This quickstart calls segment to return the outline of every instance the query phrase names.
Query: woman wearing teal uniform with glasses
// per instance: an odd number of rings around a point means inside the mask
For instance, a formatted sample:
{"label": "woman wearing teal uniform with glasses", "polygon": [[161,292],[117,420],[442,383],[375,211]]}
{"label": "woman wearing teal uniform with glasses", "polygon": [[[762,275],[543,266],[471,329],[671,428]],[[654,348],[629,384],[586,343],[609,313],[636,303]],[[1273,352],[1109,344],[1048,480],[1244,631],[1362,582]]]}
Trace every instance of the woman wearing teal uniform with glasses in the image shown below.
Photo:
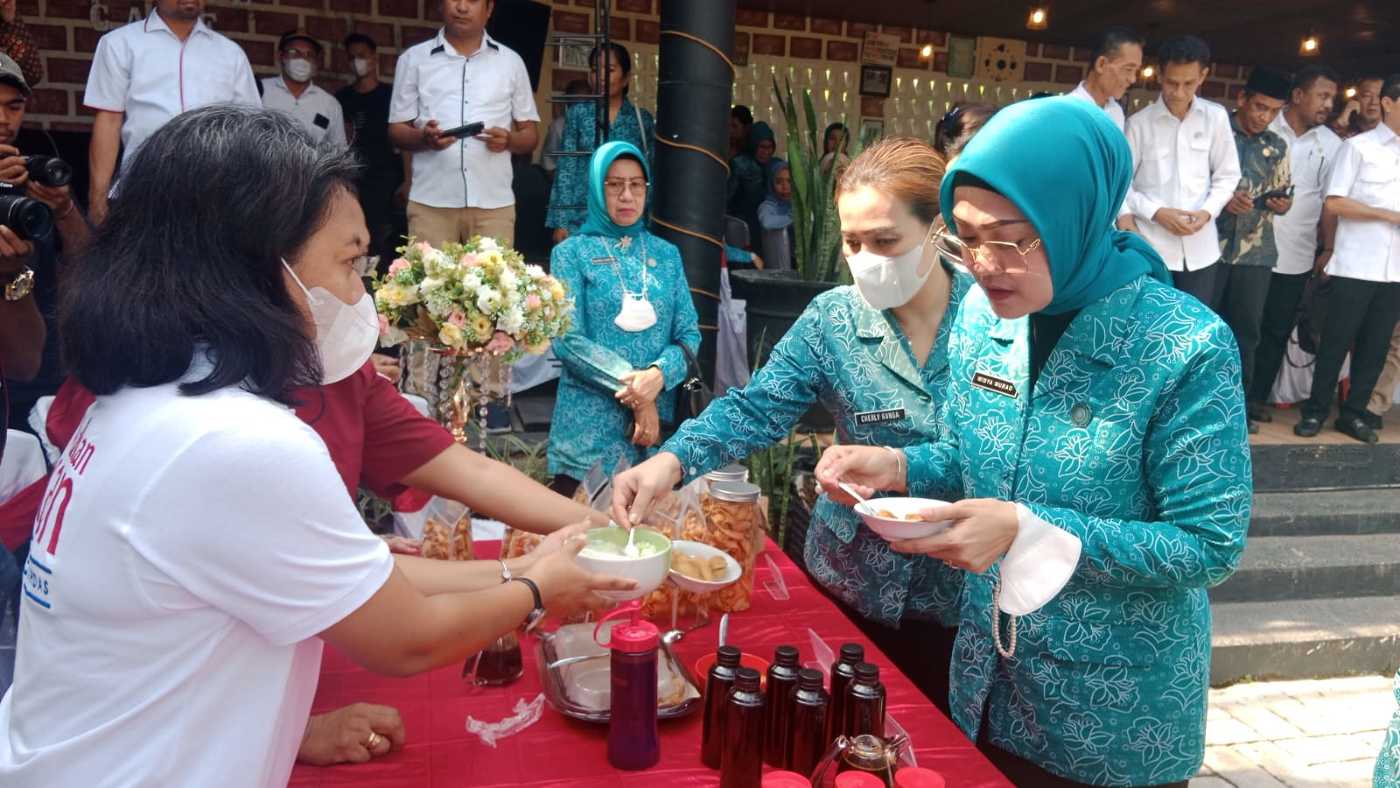
{"label": "woman wearing teal uniform with glasses", "polygon": [[588,218],[576,233],[553,249],[550,272],[564,285],[575,306],[572,330],[554,345],[562,368],[547,451],[549,473],[555,476],[554,489],[569,496],[596,462],[610,473],[621,458],[633,464],[642,460],[660,437],[660,423],[673,419],[677,387],[686,376],[687,362],[683,345],[695,354],[700,342],[698,321],[677,247],[647,231],[644,215],[648,188],[648,166],[639,148],[627,142],[613,141],[600,146],[589,161]]}
{"label": "woman wearing teal uniform with glasses", "polygon": [[954,524],[942,534],[894,545],[899,552],[928,555],[967,570],[952,680],[954,721],[1018,785],[1184,785],[1203,763],[1211,619],[1206,590],[1230,576],[1243,550],[1252,497],[1251,469],[1237,351],[1229,329],[1202,305],[1169,286],[1161,260],[1140,238],[1111,228],[1130,179],[1131,152],[1104,114],[1071,98],[1049,98],[1014,105],[997,112],[951,167],[941,186],[946,239],[979,281],[951,330],[950,440],[895,451],[837,446],[825,452],[816,473],[828,495],[849,502],[837,481],[920,496],[959,483],[965,500],[926,513]]}
{"label": "woman wearing teal uniform with glasses", "polygon": [[[925,142],[906,137],[885,139],[863,152],[845,169],[835,189],[846,258],[856,285],[833,289],[815,298],[746,385],[714,401],[698,418],[685,422],[654,458],[614,479],[613,514],[617,522],[637,521],[656,497],[682,480],[686,481],[783,440],[811,406],[819,401],[834,415],[841,442],[902,446],[941,438],[945,429],[943,392],[948,382],[947,330],[971,285],[971,277],[939,261],[931,238],[938,213],[937,185],[943,173],[942,159]],[[942,708],[947,710],[949,661],[957,619],[961,573],[927,557],[897,555],[848,508],[824,499],[817,502],[804,548],[806,566],[818,582],[856,614],[865,633]]]}

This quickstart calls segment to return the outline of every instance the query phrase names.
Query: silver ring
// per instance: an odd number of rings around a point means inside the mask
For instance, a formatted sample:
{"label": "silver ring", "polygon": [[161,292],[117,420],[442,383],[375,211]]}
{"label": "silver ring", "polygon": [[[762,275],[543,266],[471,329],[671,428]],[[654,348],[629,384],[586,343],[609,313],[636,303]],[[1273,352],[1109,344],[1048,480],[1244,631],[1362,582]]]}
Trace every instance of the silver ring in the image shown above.
{"label": "silver ring", "polygon": [[377,732],[372,731],[368,739],[365,744],[366,749],[373,750],[381,740],[381,738]]}

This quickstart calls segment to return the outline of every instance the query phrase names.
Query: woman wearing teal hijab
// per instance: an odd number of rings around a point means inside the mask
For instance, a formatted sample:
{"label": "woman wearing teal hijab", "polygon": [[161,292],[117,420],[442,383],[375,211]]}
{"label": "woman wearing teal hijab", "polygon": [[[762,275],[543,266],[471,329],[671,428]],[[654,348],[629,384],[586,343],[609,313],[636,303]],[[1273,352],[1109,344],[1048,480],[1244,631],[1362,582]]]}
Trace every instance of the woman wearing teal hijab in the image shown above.
{"label": "woman wearing teal hijab", "polygon": [[700,339],[697,319],[677,247],[647,232],[643,218],[649,186],[648,167],[640,150],[630,143],[613,141],[602,146],[590,157],[586,220],[576,233],[553,249],[550,272],[564,284],[575,305],[572,330],[555,345],[562,367],[548,450],[548,471],[556,477],[555,488],[568,496],[596,462],[601,464],[609,475],[621,458],[635,465],[660,438],[660,423],[673,419],[677,388],[688,368],[682,344],[697,353]]}
{"label": "woman wearing teal hijab", "polygon": [[958,314],[951,340],[950,439],[897,451],[843,446],[827,451],[816,472],[828,495],[848,502],[837,481],[853,482],[863,494],[886,488],[917,496],[958,484],[965,500],[926,512],[931,519],[952,521],[951,529],[929,538],[894,544],[897,551],[926,554],[967,570],[951,682],[954,720],[1017,785],[1184,785],[1203,763],[1211,620],[1206,589],[1229,578],[1243,550],[1253,492],[1238,355],[1229,329],[1202,305],[1167,285],[1163,264],[1146,243],[1111,226],[1130,179],[1129,147],[1103,114],[1072,98],[1026,101],[1000,111],[970,143],[943,180],[944,247],[967,265],[980,285]]}

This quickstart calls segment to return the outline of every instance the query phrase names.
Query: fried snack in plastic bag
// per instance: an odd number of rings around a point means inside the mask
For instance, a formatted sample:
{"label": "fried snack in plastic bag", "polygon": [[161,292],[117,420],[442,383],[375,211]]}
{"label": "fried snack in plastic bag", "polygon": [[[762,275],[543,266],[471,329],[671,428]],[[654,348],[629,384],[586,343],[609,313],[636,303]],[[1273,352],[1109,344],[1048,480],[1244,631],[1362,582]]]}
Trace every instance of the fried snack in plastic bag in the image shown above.
{"label": "fried snack in plastic bag", "polygon": [[464,509],[461,514],[451,526],[434,516],[430,516],[425,523],[421,546],[422,557],[439,560],[472,560],[473,554],[470,512]]}
{"label": "fried snack in plastic bag", "polygon": [[500,559],[505,560],[522,556],[531,552],[541,544],[544,537],[538,534],[507,527],[501,548]]}

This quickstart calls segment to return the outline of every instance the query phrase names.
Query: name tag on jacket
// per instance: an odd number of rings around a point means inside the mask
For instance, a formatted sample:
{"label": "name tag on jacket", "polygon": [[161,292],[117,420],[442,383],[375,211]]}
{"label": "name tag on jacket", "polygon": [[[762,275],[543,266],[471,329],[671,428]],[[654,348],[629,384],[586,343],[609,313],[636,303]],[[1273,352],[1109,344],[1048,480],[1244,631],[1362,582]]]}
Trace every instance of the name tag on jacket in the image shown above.
{"label": "name tag on jacket", "polygon": [[1019,395],[1015,384],[1010,381],[987,374],[979,371],[974,373],[971,382],[973,386],[995,393],[1015,399]]}
{"label": "name tag on jacket", "polygon": [[893,408],[884,410],[861,412],[854,414],[857,425],[868,425],[900,421],[906,418],[906,411],[902,408]]}

